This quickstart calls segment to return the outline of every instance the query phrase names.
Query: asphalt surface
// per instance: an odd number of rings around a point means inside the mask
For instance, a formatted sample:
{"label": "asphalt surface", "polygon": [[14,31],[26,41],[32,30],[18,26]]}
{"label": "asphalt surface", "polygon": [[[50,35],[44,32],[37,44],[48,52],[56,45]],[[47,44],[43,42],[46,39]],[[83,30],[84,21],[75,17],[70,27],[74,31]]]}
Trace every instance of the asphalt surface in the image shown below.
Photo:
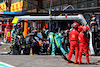
{"label": "asphalt surface", "polygon": [[[14,66],[19,67],[73,67],[71,66],[78,67],[87,67],[85,66],[90,67],[90,66],[93,67],[100,67],[100,65],[93,64],[93,62],[97,62],[98,60],[99,58],[100,60],[100,57],[90,57],[90,63],[92,63],[88,65],[86,64],[83,65],[82,63],[82,65],[74,64],[71,63],[67,64],[67,61],[61,58],[62,57],[58,55],[56,56],[41,55],[32,55],[34,56],[26,55],[27,56],[23,55],[16,55],[18,56],[14,55],[16,56],[10,55],[1,55],[0,57],[0,61]],[[84,63],[86,62],[85,59],[85,57],[82,58],[84,59],[82,59]],[[73,56],[72,61],[74,61],[74,57]]]}
{"label": "asphalt surface", "polygon": [[[85,67],[83,66],[87,67],[91,67],[89,66],[94,67],[100,67],[100,63],[94,64],[95,63],[99,61],[100,60],[100,56],[89,56],[90,60],[90,63],[92,64],[86,65],[88,64],[84,64],[80,65],[71,63],[67,64],[67,61],[63,59],[60,55],[53,56],[47,55],[0,55],[0,62],[2,62],[12,65],[16,67],[74,67],[72,66],[77,67]],[[7,52],[9,49],[9,45],[11,44],[6,43],[4,45],[3,43],[0,47],[0,53],[3,52]],[[82,62],[85,63],[86,63],[86,61],[85,56],[82,56]],[[71,60],[74,61],[74,54]]]}

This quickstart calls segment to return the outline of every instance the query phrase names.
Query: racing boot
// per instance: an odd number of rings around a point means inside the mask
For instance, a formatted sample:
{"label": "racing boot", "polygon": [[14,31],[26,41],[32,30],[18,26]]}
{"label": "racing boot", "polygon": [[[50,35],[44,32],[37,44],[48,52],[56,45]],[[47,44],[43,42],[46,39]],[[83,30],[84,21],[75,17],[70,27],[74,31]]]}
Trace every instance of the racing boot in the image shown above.
{"label": "racing boot", "polygon": [[78,64],[77,60],[75,60],[74,64]]}

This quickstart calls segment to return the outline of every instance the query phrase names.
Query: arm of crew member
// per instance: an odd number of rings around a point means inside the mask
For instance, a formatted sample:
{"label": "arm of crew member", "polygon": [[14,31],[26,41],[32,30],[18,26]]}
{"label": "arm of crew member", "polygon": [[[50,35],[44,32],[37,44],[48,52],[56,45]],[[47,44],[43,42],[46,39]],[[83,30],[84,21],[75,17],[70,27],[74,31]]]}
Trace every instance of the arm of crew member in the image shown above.
{"label": "arm of crew member", "polygon": [[49,41],[50,39],[41,38],[37,36],[35,36],[44,41]]}

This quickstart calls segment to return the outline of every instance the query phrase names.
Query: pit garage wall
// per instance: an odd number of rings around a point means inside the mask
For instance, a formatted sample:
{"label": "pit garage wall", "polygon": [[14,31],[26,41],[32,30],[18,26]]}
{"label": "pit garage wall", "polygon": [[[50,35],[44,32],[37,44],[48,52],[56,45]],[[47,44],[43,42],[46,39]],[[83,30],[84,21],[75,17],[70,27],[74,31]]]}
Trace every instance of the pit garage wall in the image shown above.
{"label": "pit garage wall", "polygon": [[37,28],[40,29],[42,29],[45,25],[46,27],[45,22],[45,21],[38,20],[37,23]]}
{"label": "pit garage wall", "polygon": [[[44,28],[42,27],[45,26],[45,21],[42,21],[38,20],[37,22],[37,26],[36,27],[40,29]],[[37,12],[40,13],[42,12],[40,11],[42,7],[42,0],[38,0],[38,5]]]}
{"label": "pit garage wall", "polygon": [[[98,0],[98,6],[100,7],[100,0]],[[99,15],[99,28],[100,26],[100,13]],[[99,9],[100,9],[100,8],[99,8]]]}
{"label": "pit garage wall", "polygon": [[99,16],[99,28],[100,26],[100,14]]}

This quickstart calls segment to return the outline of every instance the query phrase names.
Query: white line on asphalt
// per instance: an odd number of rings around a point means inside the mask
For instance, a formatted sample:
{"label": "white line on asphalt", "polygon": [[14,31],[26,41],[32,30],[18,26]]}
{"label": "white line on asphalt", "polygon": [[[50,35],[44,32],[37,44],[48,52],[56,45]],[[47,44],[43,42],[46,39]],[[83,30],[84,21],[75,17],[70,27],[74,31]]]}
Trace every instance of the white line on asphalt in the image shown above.
{"label": "white line on asphalt", "polygon": [[7,43],[1,42],[0,43],[1,44],[5,44]]}
{"label": "white line on asphalt", "polygon": [[7,55],[9,53],[7,52],[0,52],[0,55]]}
{"label": "white line on asphalt", "polygon": [[0,62],[2,64],[6,65],[8,67],[16,67],[3,62]]}
{"label": "white line on asphalt", "polygon": [[96,58],[100,58],[99,56],[91,56],[89,57]]}

